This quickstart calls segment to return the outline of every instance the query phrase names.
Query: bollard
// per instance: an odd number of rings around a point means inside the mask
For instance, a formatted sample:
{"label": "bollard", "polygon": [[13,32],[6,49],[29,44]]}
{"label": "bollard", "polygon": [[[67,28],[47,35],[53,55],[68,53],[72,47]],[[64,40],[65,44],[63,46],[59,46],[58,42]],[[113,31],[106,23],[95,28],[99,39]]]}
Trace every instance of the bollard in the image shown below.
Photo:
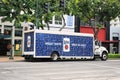
{"label": "bollard", "polygon": [[12,47],[10,50],[10,54],[9,59],[11,60],[15,59],[13,57],[12,51]]}

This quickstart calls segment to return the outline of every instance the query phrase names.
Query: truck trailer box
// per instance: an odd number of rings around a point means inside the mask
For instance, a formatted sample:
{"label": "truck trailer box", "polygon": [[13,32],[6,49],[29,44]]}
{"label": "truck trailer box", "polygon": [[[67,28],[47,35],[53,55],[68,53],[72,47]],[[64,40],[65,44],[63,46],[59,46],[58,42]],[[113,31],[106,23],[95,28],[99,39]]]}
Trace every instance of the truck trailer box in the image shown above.
{"label": "truck trailer box", "polygon": [[71,58],[77,58],[75,59],[79,58],[82,59],[80,58],[92,59],[94,56],[94,38],[92,34],[75,33],[69,33],[60,31],[38,30],[32,30],[24,32],[24,41],[23,39],[24,44],[23,48],[24,48],[23,54],[26,60],[27,59],[31,57],[36,58],[51,58],[53,60],[57,60],[58,58],[62,59],[63,57],[64,59]]}

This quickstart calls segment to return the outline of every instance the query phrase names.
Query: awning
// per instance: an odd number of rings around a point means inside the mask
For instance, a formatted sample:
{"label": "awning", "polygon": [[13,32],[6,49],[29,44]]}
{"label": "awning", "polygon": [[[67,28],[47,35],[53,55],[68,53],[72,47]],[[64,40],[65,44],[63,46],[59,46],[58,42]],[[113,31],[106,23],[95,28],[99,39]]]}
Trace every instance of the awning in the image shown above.
{"label": "awning", "polygon": [[0,34],[0,39],[5,38],[10,38],[12,36],[8,35]]}
{"label": "awning", "polygon": [[111,40],[107,40],[105,41],[101,41],[104,43],[116,43],[120,42],[119,40],[113,40],[109,41]]}

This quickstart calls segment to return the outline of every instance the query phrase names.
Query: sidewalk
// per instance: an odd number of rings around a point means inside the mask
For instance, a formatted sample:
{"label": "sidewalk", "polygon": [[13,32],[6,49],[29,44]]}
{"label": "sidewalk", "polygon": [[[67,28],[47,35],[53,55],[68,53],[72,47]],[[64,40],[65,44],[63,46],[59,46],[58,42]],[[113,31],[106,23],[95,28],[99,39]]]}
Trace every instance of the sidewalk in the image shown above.
{"label": "sidewalk", "polygon": [[14,59],[9,59],[9,56],[0,56],[0,62],[12,62],[19,61],[23,61],[24,59],[24,57],[18,56],[14,56]]}

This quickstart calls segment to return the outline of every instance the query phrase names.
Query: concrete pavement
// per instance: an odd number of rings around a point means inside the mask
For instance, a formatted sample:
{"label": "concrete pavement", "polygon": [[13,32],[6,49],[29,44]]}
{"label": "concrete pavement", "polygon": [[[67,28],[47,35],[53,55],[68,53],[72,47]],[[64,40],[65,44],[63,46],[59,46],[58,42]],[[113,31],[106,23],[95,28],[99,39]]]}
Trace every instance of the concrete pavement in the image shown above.
{"label": "concrete pavement", "polygon": [[0,62],[0,80],[120,80],[120,60],[112,60],[102,61],[99,60],[95,61],[63,61],[53,62],[47,61],[49,62],[26,62],[22,61],[10,62]]}
{"label": "concrete pavement", "polygon": [[18,56],[14,56],[14,58],[13,59],[9,59],[9,56],[0,56],[0,62],[9,62],[20,61],[24,60],[24,57]]}
{"label": "concrete pavement", "polygon": [[[0,62],[13,62],[20,61],[24,61],[25,60],[24,57],[20,56],[14,56],[14,59],[8,59],[11,57],[7,56],[0,56]],[[116,58],[114,59],[107,59],[110,60],[120,60],[120,58]]]}

